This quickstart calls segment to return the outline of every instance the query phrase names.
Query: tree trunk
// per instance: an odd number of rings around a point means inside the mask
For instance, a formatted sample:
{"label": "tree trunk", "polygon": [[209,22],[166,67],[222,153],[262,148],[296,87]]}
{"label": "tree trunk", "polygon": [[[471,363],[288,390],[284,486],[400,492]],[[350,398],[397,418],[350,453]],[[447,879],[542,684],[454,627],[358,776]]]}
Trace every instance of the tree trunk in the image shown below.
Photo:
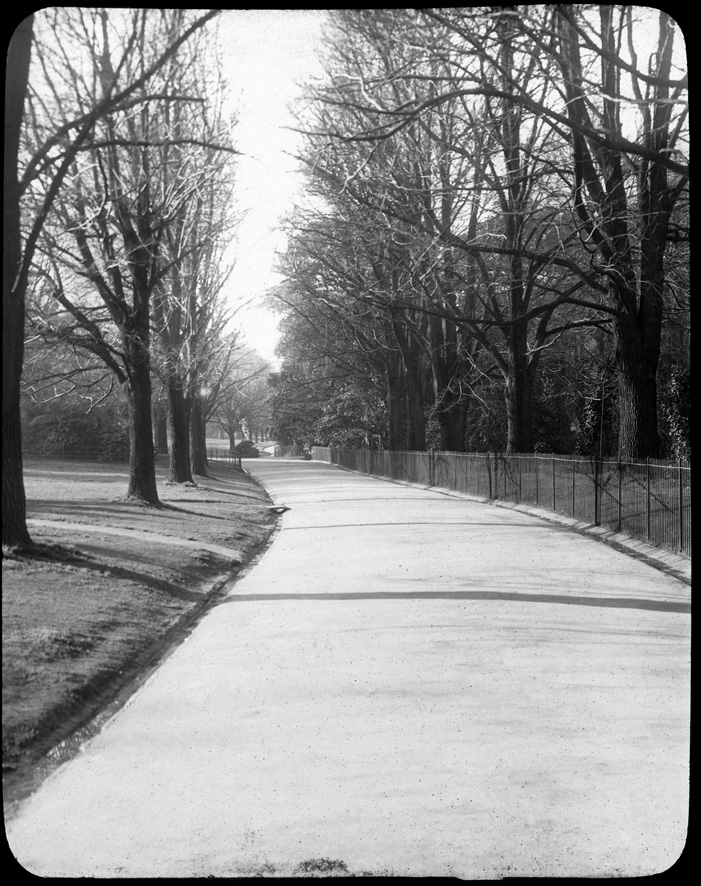
{"label": "tree trunk", "polygon": [[[7,403],[11,408],[6,409],[6,400],[3,397],[2,456],[2,545],[14,548],[22,548],[31,547],[32,543],[26,524],[26,502],[23,478],[19,398],[19,384],[18,382],[16,403]],[[4,370],[5,377],[8,370]]]}
{"label": "tree trunk", "polygon": [[129,377],[127,392],[129,412],[130,467],[127,497],[155,506],[160,506],[156,482],[151,405],[151,391],[150,358],[147,345],[139,344],[137,335],[125,335],[123,339],[126,354]]}
{"label": "tree trunk", "polygon": [[190,448],[190,423],[191,401],[185,394],[178,378],[169,378],[167,382],[167,388],[169,408],[170,446],[170,460],[169,483],[194,483],[191,467]]}
{"label": "tree trunk", "polygon": [[507,421],[507,453],[529,453],[533,451],[532,397],[533,387],[533,374],[530,370],[527,355],[526,324],[518,321],[513,323],[509,335],[509,342],[505,382],[505,401]]}
{"label": "tree trunk", "polygon": [[657,361],[646,351],[638,326],[627,316],[622,316],[616,322],[616,349],[619,398],[619,437],[618,456],[620,460],[634,460],[638,458],[659,458],[661,443],[658,429],[657,406]]}
{"label": "tree trunk", "polygon": [[389,360],[386,375],[388,423],[388,450],[393,451],[402,451],[406,445],[406,387],[403,367],[399,358]]}
{"label": "tree trunk", "polygon": [[400,350],[406,396],[406,435],[405,448],[409,451],[426,451],[425,398],[422,357],[422,348],[413,331],[405,329],[401,322],[393,321],[393,331]]}
{"label": "tree trunk", "polygon": [[22,258],[22,246],[20,230],[20,204],[17,167],[21,123],[30,62],[33,25],[33,16],[29,16],[19,26],[13,36],[8,49],[6,73],[5,102],[4,205],[3,326],[2,467],[2,544],[13,547],[29,547],[32,543],[26,524],[26,502],[23,475],[20,411],[20,383],[23,365],[24,345],[24,287],[17,282]]}
{"label": "tree trunk", "polygon": [[[465,452],[465,436],[469,405],[464,396],[456,397],[452,403],[441,405],[436,415],[440,431],[440,447],[442,451]],[[444,392],[444,400],[451,394]]]}
{"label": "tree trunk", "polygon": [[405,365],[406,373],[406,400],[407,426],[406,447],[408,451],[426,451],[426,424],[424,410],[425,400],[422,370],[418,354],[416,359]]}
{"label": "tree trunk", "polygon": [[168,454],[168,417],[167,406],[159,400],[153,408],[153,418],[155,433],[154,447],[156,454]]}
{"label": "tree trunk", "polygon": [[[431,364],[436,411],[436,417],[440,431],[440,450],[462,452],[465,448],[465,435],[468,407],[466,395],[459,390],[461,377],[464,372],[464,366],[458,351],[457,330],[452,320],[433,317],[428,318],[431,347]],[[458,385],[458,391],[453,389]]]}
{"label": "tree trunk", "polygon": [[507,423],[507,436],[506,453],[528,453],[533,451],[532,430],[530,411],[531,392],[518,376],[508,376],[505,381],[505,400]]}
{"label": "tree trunk", "polygon": [[202,408],[201,399],[196,395],[192,401],[190,428],[191,466],[193,475],[208,476],[208,465],[206,447],[206,426],[202,414]]}

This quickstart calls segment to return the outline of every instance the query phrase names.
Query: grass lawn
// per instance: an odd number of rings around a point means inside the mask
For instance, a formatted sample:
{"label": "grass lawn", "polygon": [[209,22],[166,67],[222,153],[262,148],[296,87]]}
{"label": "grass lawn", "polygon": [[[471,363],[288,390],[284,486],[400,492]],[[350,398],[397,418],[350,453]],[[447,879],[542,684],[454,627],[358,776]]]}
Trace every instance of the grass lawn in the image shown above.
{"label": "grass lawn", "polygon": [[24,464],[29,531],[34,541],[55,549],[51,556],[21,557],[3,554],[3,709],[2,742],[4,799],[21,789],[39,759],[103,709],[179,641],[219,591],[266,542],[275,525],[266,493],[249,477],[224,464],[214,463],[209,478],[196,477],[196,486],[168,485],[166,459],[160,458],[157,486],[164,508],[156,509],[125,500],[129,472],[126,465],[31,459]]}

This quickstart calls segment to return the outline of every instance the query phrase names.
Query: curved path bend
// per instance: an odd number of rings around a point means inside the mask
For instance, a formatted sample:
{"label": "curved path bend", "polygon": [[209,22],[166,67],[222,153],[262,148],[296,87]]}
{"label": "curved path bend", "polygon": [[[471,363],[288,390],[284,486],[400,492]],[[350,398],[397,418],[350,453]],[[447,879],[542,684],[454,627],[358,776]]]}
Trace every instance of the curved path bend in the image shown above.
{"label": "curved path bend", "polygon": [[474,879],[508,876],[635,876],[665,871],[685,847],[688,802],[690,587],[595,540],[526,514],[354,474],[321,463],[263,459],[246,463],[277,503],[288,506],[271,547],[78,755],[53,773],[6,824],[9,846],[23,867],[44,877],[190,877],[289,874],[336,863],[335,871]]}

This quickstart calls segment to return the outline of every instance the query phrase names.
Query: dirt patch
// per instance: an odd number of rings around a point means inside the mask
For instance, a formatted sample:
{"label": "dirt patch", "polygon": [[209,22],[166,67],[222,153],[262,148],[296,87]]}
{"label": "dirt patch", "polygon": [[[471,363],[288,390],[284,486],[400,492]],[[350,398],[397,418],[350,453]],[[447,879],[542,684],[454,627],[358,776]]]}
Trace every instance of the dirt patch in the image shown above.
{"label": "dirt patch", "polygon": [[249,477],[224,464],[214,464],[209,478],[198,478],[195,487],[166,484],[166,462],[158,465],[158,487],[163,509],[152,508],[124,500],[128,479],[125,466],[29,459],[24,467],[31,538],[46,547],[46,557],[3,557],[3,784],[6,797],[14,792],[42,756],[104,708],[141,673],[166,653],[232,578],[264,546],[276,523],[267,494]]}
{"label": "dirt patch", "polygon": [[373,877],[387,878],[396,876],[391,870],[368,871],[364,870],[356,871],[348,868],[344,861],[322,858],[309,859],[301,862],[292,869],[289,864],[278,866],[268,861],[243,868],[239,867],[230,875],[234,877],[257,878],[277,878],[292,879],[296,878]]}

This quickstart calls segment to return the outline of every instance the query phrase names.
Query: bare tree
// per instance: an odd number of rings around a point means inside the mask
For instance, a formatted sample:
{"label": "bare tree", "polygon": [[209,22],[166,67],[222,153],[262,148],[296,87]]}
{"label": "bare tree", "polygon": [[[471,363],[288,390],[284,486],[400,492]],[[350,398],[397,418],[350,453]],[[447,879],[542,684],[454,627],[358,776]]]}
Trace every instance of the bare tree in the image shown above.
{"label": "bare tree", "polygon": [[[441,108],[480,98],[488,112],[488,125],[502,145],[506,228],[503,246],[453,239],[443,225],[440,237],[474,255],[506,256],[510,262],[511,342],[507,351],[515,369],[505,378],[528,388],[528,369],[512,359],[523,352],[525,269],[566,268],[590,290],[588,304],[579,297],[568,302],[610,318],[616,339],[620,413],[620,455],[627,457],[659,454],[656,381],[665,293],[665,256],[667,244],[675,234],[670,218],[689,181],[686,157],[686,75],[674,73],[675,23],[663,12],[657,16],[657,44],[638,59],[637,39],[640,32],[631,7],[544,5],[533,7],[427,10],[395,19],[390,41],[424,49],[411,62],[365,76],[360,65],[336,88],[327,103],[353,108],[357,128],[334,126],[325,130],[332,137],[369,144],[395,140]],[[529,247],[519,230],[524,218],[519,202],[528,190],[523,161],[544,165],[563,182],[556,197],[559,214],[555,224],[565,226],[568,241],[557,255]],[[543,151],[544,142],[520,141],[518,132],[525,114],[549,130],[551,147]],[[434,87],[390,102],[388,84],[428,82]],[[359,12],[360,27],[380,29],[370,14]],[[442,39],[424,35],[425,22],[439,24]],[[443,73],[428,73],[424,58],[445,64]],[[359,165],[345,174],[354,183],[363,168]],[[552,154],[552,140],[567,148]],[[514,402],[528,403],[528,395]]]}
{"label": "bare tree", "polygon": [[33,28],[33,16],[29,16],[18,27],[10,42],[7,60],[5,93],[4,192],[3,341],[2,461],[2,544],[16,547],[29,547],[31,542],[26,523],[26,502],[23,481],[20,416],[20,385],[24,353],[24,297],[25,285],[22,280],[22,244],[20,227],[21,189],[18,177],[18,168],[22,117],[28,82]]}
{"label": "bare tree", "polygon": [[[684,91],[684,81],[672,77],[675,25],[663,11],[658,14],[657,45],[650,56],[647,73],[637,66],[632,10],[601,6],[598,29],[588,18],[576,17],[572,8],[558,6],[553,25],[558,38],[557,59],[564,78],[571,147],[575,173],[575,209],[585,236],[595,252],[601,274],[607,281],[609,304],[616,310],[615,331],[620,411],[619,455],[624,458],[659,455],[657,384],[665,288],[665,253],[670,234],[670,218],[675,205],[687,185],[687,174],[675,156],[684,133],[685,113],[677,113]],[[620,105],[627,98],[622,83],[627,73],[641,114],[638,150],[622,147],[624,123]],[[596,84],[598,100],[592,108],[590,78],[583,55],[594,53],[602,72]],[[624,59],[623,42],[628,41],[630,64]],[[608,135],[603,143],[596,133],[601,130]]]}
{"label": "bare tree", "polygon": [[[201,415],[201,389],[209,358],[207,338],[216,340],[227,321],[227,311],[221,303],[222,289],[233,267],[224,254],[233,234],[233,169],[230,156],[237,153],[229,143],[228,126],[223,110],[224,89],[220,65],[215,62],[208,71],[203,63],[212,61],[204,47],[198,44],[189,47],[187,64],[180,64],[172,72],[181,93],[196,95],[206,82],[207,106],[179,103],[165,109],[165,125],[174,143],[166,148],[162,186],[164,195],[169,195],[172,221],[164,231],[163,248],[164,268],[154,293],[153,315],[160,347],[158,364],[168,396],[171,438],[170,482],[193,482],[193,460],[198,473],[206,474]],[[185,137],[194,131],[201,132],[199,145],[188,144]],[[198,428],[191,429],[193,407]],[[192,459],[191,438],[196,448],[196,459]]]}
{"label": "bare tree", "polygon": [[[427,360],[433,379],[434,412],[440,425],[441,446],[462,450],[472,383],[481,371],[475,364],[479,354],[488,359],[503,377],[508,423],[507,449],[524,451],[532,448],[531,396],[542,352],[566,327],[601,321],[599,304],[575,302],[594,316],[583,317],[567,307],[575,304],[574,296],[584,285],[595,286],[595,274],[583,281],[567,251],[572,246],[573,232],[556,232],[562,220],[552,202],[559,174],[552,162],[554,140],[533,114],[526,119],[511,97],[513,79],[527,95],[545,88],[541,73],[527,53],[516,53],[506,17],[494,16],[480,34],[494,56],[484,57],[469,75],[500,86],[497,97],[467,99],[461,94],[442,95],[441,84],[454,79],[462,57],[456,48],[448,55],[445,27],[426,37],[411,14],[347,10],[342,15],[327,82],[311,91],[311,109],[302,123],[308,146],[306,160],[314,175],[326,181],[329,205],[352,204],[368,230],[386,229],[384,254],[373,261],[378,286],[391,310],[392,328],[404,360],[404,382],[412,387],[407,400],[416,408],[419,383],[416,377]],[[411,442],[423,449],[421,435]]]}
{"label": "bare tree", "polygon": [[[45,249],[54,267],[54,297],[80,326],[89,347],[106,362],[126,391],[130,409],[130,476],[128,496],[157,505],[151,405],[151,305],[167,260],[163,252],[165,238],[173,224],[180,193],[163,186],[172,150],[182,144],[202,143],[200,129],[175,133],[169,123],[171,105],[203,103],[202,96],[184,93],[176,75],[179,67],[170,56],[148,83],[136,90],[130,103],[102,115],[71,164],[71,181],[55,204],[56,226],[45,226]],[[151,58],[163,54],[163,42],[187,29],[180,10],[163,11],[154,16],[146,11],[130,14],[135,46],[126,58],[123,54],[123,37],[113,32],[116,23],[106,9],[80,15],[82,31],[72,22],[75,40],[85,39],[85,58],[92,76],[87,85],[94,90],[121,77],[139,80],[140,72],[151,67]],[[73,97],[68,89],[83,80],[69,74],[65,99],[54,77],[52,87],[59,108]],[[61,266],[89,283],[92,297],[82,287],[66,287]],[[45,100],[38,94],[32,121],[39,130]],[[57,60],[42,46],[41,60],[44,71]],[[74,243],[70,247],[64,230]]]}
{"label": "bare tree", "polygon": [[270,369],[269,363],[251,348],[241,344],[229,353],[232,358],[228,363],[226,373],[220,377],[216,400],[211,413],[211,419],[228,435],[231,450],[236,446],[235,438],[237,433],[243,433],[244,427],[251,433],[265,430],[269,424],[267,379]]}
{"label": "bare tree", "polygon": [[[276,294],[277,301],[300,322],[284,324],[283,353],[313,360],[320,366],[336,367],[328,372],[322,371],[321,378],[354,376],[367,379],[383,378],[390,426],[389,446],[398,449],[419,449],[425,447],[426,381],[429,368],[424,351],[426,333],[422,315],[412,316],[399,301],[400,292],[407,302],[414,291],[411,258],[406,249],[393,242],[382,219],[358,212],[352,203],[341,205],[337,200],[334,213],[328,210],[292,222],[288,252],[280,264],[287,278],[287,286]],[[304,352],[295,345],[296,339],[304,343]],[[309,327],[309,334],[305,336],[303,323]]]}
{"label": "bare tree", "polygon": [[[3,407],[3,544],[27,546],[32,543],[26,528],[26,507],[23,490],[19,409],[19,383],[21,371],[25,296],[30,270],[46,219],[80,152],[94,133],[97,122],[110,113],[126,112],[144,98],[137,95],[189,38],[220,12],[212,10],[195,17],[180,33],[169,34],[160,51],[138,72],[129,72],[127,63],[144,31],[139,11],[134,12],[127,28],[123,52],[113,67],[114,75],[98,84],[94,80],[87,90],[84,72],[74,70],[68,44],[62,44],[62,35],[56,31],[51,35],[63,57],[62,66],[52,74],[61,73],[81,90],[81,100],[68,105],[48,99],[52,111],[44,115],[41,127],[27,133],[27,148],[22,157],[22,173],[19,169],[21,114],[27,87],[26,72],[32,50],[31,18],[17,33],[10,70],[17,80],[12,83],[12,98],[7,104],[9,115],[5,132],[11,149],[5,154],[6,197],[5,212],[9,212],[15,245],[4,275],[4,355],[12,372],[4,372]],[[19,233],[19,208],[21,204],[28,228],[23,239]],[[45,74],[40,60],[35,66],[39,80]],[[152,495],[152,484],[147,480],[145,489],[138,491]],[[35,96],[39,104],[47,100],[45,94]],[[47,14],[63,15],[64,10],[56,9]],[[34,50],[47,44],[34,41]],[[148,463],[143,467],[146,475],[150,469]],[[49,79],[49,91],[53,88],[51,75]]]}

